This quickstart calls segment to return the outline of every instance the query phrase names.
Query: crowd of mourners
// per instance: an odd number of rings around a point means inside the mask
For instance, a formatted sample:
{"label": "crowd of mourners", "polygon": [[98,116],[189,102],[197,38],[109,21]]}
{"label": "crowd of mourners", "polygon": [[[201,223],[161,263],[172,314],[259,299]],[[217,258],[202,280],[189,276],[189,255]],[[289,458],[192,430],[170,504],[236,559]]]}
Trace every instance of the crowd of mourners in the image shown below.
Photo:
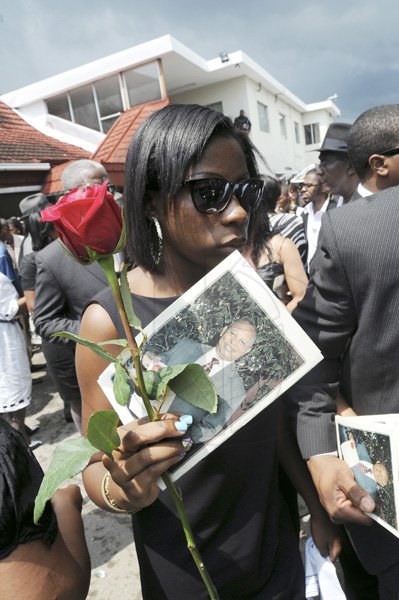
{"label": "crowd of mourners", "polygon": [[[323,558],[341,561],[344,595],[350,600],[399,600],[399,539],[367,516],[376,509],[374,499],[356,482],[350,468],[337,455],[334,415],[348,416],[399,413],[399,319],[399,104],[370,107],[351,124],[331,123],[321,144],[318,163],[310,165],[290,180],[259,172],[261,157],[251,141],[251,125],[243,110],[234,123],[222,114],[199,105],[170,105],[148,117],[132,138],[126,160],[124,189],[118,194],[102,164],[82,159],[66,166],[61,177],[64,191],[107,183],[126,223],[126,247],[113,257],[117,272],[127,263],[132,303],[144,327],[237,248],[322,352],[324,359],[295,385],[181,477],[179,484],[198,546],[221,600],[300,600],[306,598],[304,565],[299,552],[298,493],[309,507],[313,543]],[[43,474],[34,454],[41,435],[24,423],[32,394],[32,353],[41,348],[48,371],[64,404],[64,416],[84,436],[91,414],[111,407],[97,381],[105,362],[88,348],[52,335],[65,330],[99,343],[126,337],[105,274],[96,262],[84,267],[66,255],[52,223],[41,221],[41,211],[52,204],[43,193],[22,199],[18,216],[0,220],[0,598],[80,600],[87,597],[90,579],[90,563],[81,516],[82,495],[74,484],[56,492],[37,526],[33,522],[33,505]],[[159,421],[138,420],[118,428],[120,444],[112,459],[98,452],[82,474],[86,493],[97,506],[113,514],[131,514],[144,600],[199,600],[209,597],[188,551],[172,499],[156,485],[161,475],[191,452],[190,417],[171,413]],[[233,335],[246,331],[251,349],[256,332],[242,319]],[[115,345],[108,348],[116,356],[121,349]]]}

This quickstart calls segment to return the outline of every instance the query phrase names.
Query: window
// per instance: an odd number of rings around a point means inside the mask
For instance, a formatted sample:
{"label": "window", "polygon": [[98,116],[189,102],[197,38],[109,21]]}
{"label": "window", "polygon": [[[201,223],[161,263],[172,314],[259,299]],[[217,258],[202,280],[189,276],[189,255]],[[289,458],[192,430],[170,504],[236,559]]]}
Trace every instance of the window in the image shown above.
{"label": "window", "polygon": [[305,125],[304,127],[305,137],[305,141],[306,145],[317,144],[315,143],[320,143],[320,139],[319,124],[317,123],[312,123],[314,124]]}
{"label": "window", "polygon": [[53,115],[63,119],[72,121],[67,94],[54,97],[48,100],[47,101],[48,112]]}
{"label": "window", "polygon": [[71,91],[69,95],[71,100],[74,120],[74,122],[89,128],[101,131],[93,94],[93,89],[91,85],[87,85]]}
{"label": "window", "polygon": [[280,113],[279,112],[280,131],[282,137],[286,139],[287,139],[286,117],[284,114]]}
{"label": "window", "polygon": [[268,132],[270,132],[268,113],[268,107],[265,105],[259,102],[257,102],[258,110],[259,126],[261,131]]}
{"label": "window", "polygon": [[[101,132],[107,133],[122,112],[133,106],[161,98],[160,80],[158,63],[154,61],[138,67],[103,79],[47,100],[48,113],[63,119],[71,121]],[[215,103],[215,110],[220,110],[216,105],[222,107],[221,103]]]}
{"label": "window", "polygon": [[223,106],[221,101],[205,105],[211,109],[215,111],[223,114]]}
{"label": "window", "polygon": [[152,62],[137,68],[124,72],[124,79],[128,95],[130,107],[144,103],[160,99],[161,95],[158,65],[156,62]]}
{"label": "window", "polygon": [[294,121],[294,132],[295,140],[297,144],[300,144],[300,132],[299,123]]}
{"label": "window", "polygon": [[122,101],[118,74],[104,79],[95,83],[94,85],[98,108],[103,132],[107,133],[112,125],[117,119],[123,110],[123,106]]}

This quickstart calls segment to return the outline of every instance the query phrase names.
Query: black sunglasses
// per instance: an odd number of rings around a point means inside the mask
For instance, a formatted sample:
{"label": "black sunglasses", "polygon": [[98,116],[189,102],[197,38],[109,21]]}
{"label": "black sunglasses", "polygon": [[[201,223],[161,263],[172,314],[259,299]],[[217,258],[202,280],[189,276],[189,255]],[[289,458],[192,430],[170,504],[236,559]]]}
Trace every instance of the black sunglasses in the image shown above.
{"label": "black sunglasses", "polygon": [[316,187],[322,184],[320,183],[316,184],[301,182],[298,186],[298,190],[306,189],[306,190],[310,188],[311,187]]}
{"label": "black sunglasses", "polygon": [[231,183],[224,179],[214,178],[198,179],[186,180],[184,183],[189,189],[194,206],[199,212],[207,214],[222,212],[227,207],[234,195],[239,201],[244,210],[249,213],[257,209],[260,203],[264,184],[263,180],[255,178],[244,179],[236,183]]}
{"label": "black sunglasses", "polygon": [[391,156],[399,154],[399,147],[397,147],[384,151],[376,153],[379,154],[386,156]]}
{"label": "black sunglasses", "polygon": [[[394,147],[396,148],[392,148],[385,151],[378,152],[374,153],[377,154],[385,156],[393,156],[399,154],[399,147]],[[366,164],[365,162],[365,167],[369,167],[369,161],[367,160]]]}

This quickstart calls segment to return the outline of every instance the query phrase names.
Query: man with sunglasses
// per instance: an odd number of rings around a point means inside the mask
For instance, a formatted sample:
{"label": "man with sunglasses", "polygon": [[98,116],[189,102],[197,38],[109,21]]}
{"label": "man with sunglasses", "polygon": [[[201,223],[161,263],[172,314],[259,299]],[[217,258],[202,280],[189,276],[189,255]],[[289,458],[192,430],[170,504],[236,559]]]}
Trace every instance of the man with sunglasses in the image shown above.
{"label": "man with sunglasses", "polygon": [[379,191],[399,184],[399,104],[375,106],[367,110],[358,117],[352,126],[348,140],[348,156],[359,178],[360,182],[357,188],[358,197],[365,197]]}
{"label": "man with sunglasses", "polygon": [[365,515],[375,509],[375,503],[363,488],[356,483],[348,466],[337,457],[334,421],[337,405],[335,398],[338,387],[353,416],[399,413],[399,372],[396,365],[399,348],[399,290],[398,265],[399,191],[399,177],[399,105],[386,105],[369,109],[354,122],[348,141],[349,158],[361,180],[356,201],[324,216],[320,234],[320,244],[316,255],[318,268],[309,284],[305,297],[292,314],[322,351],[325,359],[287,393],[295,406],[298,440],[324,507],[335,522],[344,523],[357,554],[367,573],[359,573],[356,564],[357,558],[350,554],[350,547],[344,544],[345,553],[340,560],[345,573],[347,597],[353,600],[389,600],[399,598],[399,540]]}
{"label": "man with sunglasses", "polygon": [[323,182],[320,174],[317,169],[311,169],[306,174],[298,187],[304,207],[302,214],[302,218],[304,223],[304,229],[308,244],[308,249],[306,269],[309,274],[310,263],[316,250],[319,233],[321,225],[321,219],[323,214],[328,210],[336,206],[336,201],[328,199],[328,195],[323,189]]}

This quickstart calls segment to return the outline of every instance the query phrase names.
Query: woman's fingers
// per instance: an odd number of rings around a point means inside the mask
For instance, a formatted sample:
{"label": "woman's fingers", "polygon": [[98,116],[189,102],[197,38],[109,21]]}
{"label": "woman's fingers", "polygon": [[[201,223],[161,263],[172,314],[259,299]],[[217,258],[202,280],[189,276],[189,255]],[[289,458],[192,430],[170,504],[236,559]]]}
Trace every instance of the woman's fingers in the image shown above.
{"label": "woman's fingers", "polygon": [[192,441],[189,437],[178,441],[162,442],[139,449],[136,453],[130,454],[128,459],[112,460],[104,454],[103,463],[109,472],[114,483],[119,487],[118,494],[122,491],[126,500],[138,507],[148,505],[156,499],[160,491],[156,482],[165,471],[183,459],[192,446]]}
{"label": "woman's fingers", "polygon": [[118,431],[121,441],[118,451],[122,454],[135,452],[144,446],[156,443],[166,438],[172,438],[181,437],[186,433],[188,428],[192,423],[192,415],[186,415],[178,416],[170,414],[163,415],[159,420],[151,422],[146,418],[118,427]]}
{"label": "woman's fingers", "polygon": [[104,455],[103,462],[104,466],[109,470],[111,476],[116,483],[122,487],[125,483],[130,481],[145,471],[152,468],[158,463],[170,460],[181,460],[190,449],[192,445],[192,440],[188,437],[173,441],[169,441],[165,440],[158,443],[139,448],[136,452],[132,453],[118,454],[118,451],[114,452],[114,461]]}
{"label": "woman's fingers", "polygon": [[166,414],[156,421],[150,421],[147,417],[117,428],[120,439],[120,446],[114,450],[112,458],[103,454],[102,461],[105,467],[110,473],[114,490],[110,489],[111,497],[118,498],[131,503],[135,506],[146,506],[155,500],[160,491],[156,483],[160,476],[172,466],[182,460],[191,447],[193,442],[187,435],[187,430],[192,423],[191,415],[178,415]]}

